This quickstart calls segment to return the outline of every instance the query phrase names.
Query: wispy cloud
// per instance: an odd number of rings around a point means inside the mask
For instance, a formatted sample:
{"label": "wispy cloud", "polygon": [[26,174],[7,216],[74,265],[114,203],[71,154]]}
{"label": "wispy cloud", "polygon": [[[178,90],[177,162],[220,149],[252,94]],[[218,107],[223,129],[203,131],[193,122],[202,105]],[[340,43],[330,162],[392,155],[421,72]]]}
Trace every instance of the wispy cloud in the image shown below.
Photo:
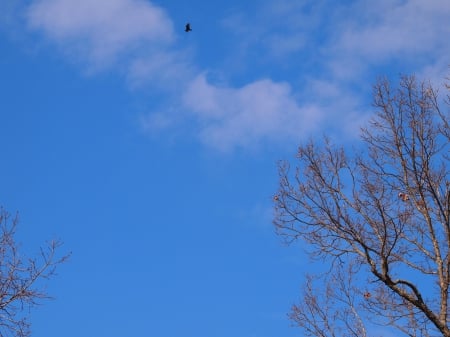
{"label": "wispy cloud", "polygon": [[[433,76],[444,73],[448,65],[450,25],[450,3],[446,0],[383,0],[374,2],[356,1],[340,3],[330,0],[316,2],[280,0],[276,2],[268,1],[258,10],[237,9],[222,21],[223,46],[216,69],[205,69],[178,45],[179,40],[168,12],[147,0],[35,0],[27,10],[28,26],[43,33],[47,38],[57,43],[69,56],[83,61],[93,70],[119,63],[125,65],[128,82],[135,86],[149,83],[165,89],[170,95],[171,106],[143,119],[146,129],[170,128],[195,119],[195,125],[201,141],[224,152],[239,147],[253,147],[266,142],[296,141],[315,132],[333,128],[347,134],[357,134],[357,122],[366,118],[367,96],[361,96],[363,86],[369,94],[372,79],[368,74],[373,69],[388,69],[393,63],[400,67],[395,72],[412,71]],[[220,73],[226,84],[210,80],[206,74]],[[232,80],[236,77],[241,78],[238,84]]]}
{"label": "wispy cloud", "polygon": [[[304,106],[314,107],[317,115],[321,116],[319,128],[314,120],[314,127],[308,130],[327,130],[332,133],[332,126],[342,130],[346,135],[359,133],[358,123],[367,120],[367,113],[370,109],[370,95],[372,82],[376,77],[370,73],[375,69],[379,72],[392,70],[395,64],[395,74],[402,72],[414,72],[426,77],[443,76],[448,66],[450,50],[447,38],[450,34],[450,26],[447,21],[450,16],[450,3],[445,0],[433,0],[425,2],[418,0],[384,0],[370,3],[359,1],[337,3],[333,1],[309,2],[280,1],[268,3],[256,13],[237,12],[224,19],[223,24],[237,36],[235,47],[238,51],[235,58],[247,60],[246,66],[250,69],[255,54],[259,53],[262,57],[258,59],[260,69],[276,77],[289,63],[290,79],[297,78],[291,84],[291,93]],[[286,135],[290,134],[291,124],[280,118],[285,123]],[[224,125],[229,125],[228,121],[224,119]],[[297,106],[298,111],[303,111],[301,107]],[[308,124],[306,118],[303,125]],[[295,101],[292,95],[290,100]]]}
{"label": "wispy cloud", "polygon": [[[340,24],[341,28],[334,41],[330,41],[327,49],[336,57],[328,59],[328,63],[332,65],[337,74],[352,72],[346,65],[353,63],[356,69],[366,68],[399,60],[403,65],[412,67],[419,71],[424,67],[432,65],[442,68],[448,65],[442,63],[442,55],[449,55],[450,47],[445,37],[450,35],[450,26],[448,22],[450,15],[450,2],[443,0],[431,0],[426,2],[419,0],[410,0],[408,1],[379,1],[367,6],[361,2],[356,2],[350,10],[346,10],[348,19]],[[357,12],[359,16],[351,15]]]}
{"label": "wispy cloud", "polygon": [[235,88],[219,85],[214,85],[208,82],[205,75],[198,75],[190,84],[183,97],[184,106],[197,116],[203,125],[201,131],[201,137],[204,142],[209,145],[225,151],[238,147],[251,147],[258,143],[266,141],[277,141],[289,139],[299,140],[305,133],[309,134],[311,130],[317,127],[320,120],[323,116],[318,108],[306,105],[302,106],[294,99],[291,86],[286,82],[279,83],[266,79],[256,81],[239,88]]}
{"label": "wispy cloud", "polygon": [[290,57],[297,67],[316,65],[311,72],[328,69],[331,64],[337,75],[348,74],[344,77],[360,76],[360,72],[375,65],[385,64],[394,60],[413,63],[416,69],[437,61],[438,55],[447,55],[450,48],[446,38],[450,32],[448,21],[450,14],[450,3],[446,0],[384,0],[368,3],[364,1],[336,2],[331,0],[314,2],[281,0],[276,2],[268,2],[256,12],[236,12],[223,20],[223,25],[237,36],[235,44],[241,57],[246,52],[258,50],[267,63],[276,62],[279,56]]}
{"label": "wispy cloud", "polygon": [[122,56],[129,55],[139,50],[145,50],[149,48],[159,50],[168,46],[174,39],[173,27],[170,19],[163,9],[147,1],[137,0],[37,0],[31,4],[27,12],[28,24],[33,29],[41,31],[51,40],[57,42],[67,53],[87,62],[93,67],[102,67],[112,63]]}

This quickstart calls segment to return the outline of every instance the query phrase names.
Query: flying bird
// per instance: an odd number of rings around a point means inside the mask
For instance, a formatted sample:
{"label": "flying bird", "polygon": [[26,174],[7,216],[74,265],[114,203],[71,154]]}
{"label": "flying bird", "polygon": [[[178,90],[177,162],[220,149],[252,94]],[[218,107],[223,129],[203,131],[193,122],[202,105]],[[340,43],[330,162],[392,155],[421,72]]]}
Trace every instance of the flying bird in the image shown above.
{"label": "flying bird", "polygon": [[192,31],[190,24],[191,23],[187,23],[185,26],[185,32],[189,32]]}

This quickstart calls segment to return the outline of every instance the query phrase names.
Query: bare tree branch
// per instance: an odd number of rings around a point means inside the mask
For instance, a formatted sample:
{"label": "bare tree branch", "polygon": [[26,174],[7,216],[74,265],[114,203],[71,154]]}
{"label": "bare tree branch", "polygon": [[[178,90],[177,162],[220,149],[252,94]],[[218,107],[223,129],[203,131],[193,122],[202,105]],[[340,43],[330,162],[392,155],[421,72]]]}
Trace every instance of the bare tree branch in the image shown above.
{"label": "bare tree branch", "polygon": [[2,208],[0,208],[0,337],[25,337],[30,336],[30,327],[25,309],[30,308],[38,304],[40,300],[49,298],[48,294],[44,291],[41,284],[41,280],[47,279],[54,275],[56,266],[66,261],[69,255],[66,255],[58,258],[55,254],[57,250],[61,245],[60,241],[51,241],[46,248],[41,248],[39,258],[34,258],[24,259],[18,251],[18,244],[14,241],[15,232],[18,221],[17,215],[13,218]]}
{"label": "bare tree branch", "polygon": [[[366,146],[366,151],[351,153],[335,146],[327,138],[321,145],[311,142],[299,147],[297,167],[293,171],[287,162],[279,162],[280,189],[274,198],[276,212],[274,223],[279,234],[289,243],[301,238],[309,243],[312,256],[327,259],[332,263],[337,279],[328,279],[326,283],[334,285],[332,298],[341,300],[334,304],[352,314],[336,328],[330,320],[341,320],[339,316],[328,315],[337,308],[324,305],[313,291],[312,278],[308,279],[303,306],[294,306],[292,318],[312,336],[363,336],[363,311],[374,322],[391,326],[407,336],[450,336],[448,295],[450,276],[450,162],[449,100],[441,102],[437,91],[427,82],[419,82],[412,76],[403,76],[397,88],[392,89],[388,79],[381,79],[374,87],[374,103],[376,114],[367,127],[362,130],[362,139]],[[342,275],[342,268],[348,268],[346,273],[365,274],[371,288],[357,292],[356,275]],[[354,294],[360,294],[361,300],[355,301]],[[447,112],[442,111],[441,105],[446,106]]]}

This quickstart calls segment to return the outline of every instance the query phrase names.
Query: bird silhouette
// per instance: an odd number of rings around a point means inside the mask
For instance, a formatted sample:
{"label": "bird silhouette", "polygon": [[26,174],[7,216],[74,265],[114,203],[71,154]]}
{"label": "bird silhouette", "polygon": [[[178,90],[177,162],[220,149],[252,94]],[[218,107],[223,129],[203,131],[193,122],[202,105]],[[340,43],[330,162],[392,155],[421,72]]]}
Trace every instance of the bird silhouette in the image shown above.
{"label": "bird silhouette", "polygon": [[191,23],[187,23],[185,27],[185,32],[189,32],[192,31],[190,24]]}

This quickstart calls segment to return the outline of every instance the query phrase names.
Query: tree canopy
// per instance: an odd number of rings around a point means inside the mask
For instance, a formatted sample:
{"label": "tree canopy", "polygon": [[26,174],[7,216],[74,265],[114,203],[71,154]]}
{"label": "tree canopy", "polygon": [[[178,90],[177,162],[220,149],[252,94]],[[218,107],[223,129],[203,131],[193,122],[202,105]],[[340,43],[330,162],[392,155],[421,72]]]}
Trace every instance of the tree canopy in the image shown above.
{"label": "tree canopy", "polygon": [[[301,303],[294,305],[290,317],[310,336],[372,336],[368,324],[379,324],[388,326],[407,336],[450,336],[449,312],[450,256],[450,151],[449,85],[437,89],[425,81],[419,81],[413,76],[403,76],[394,89],[388,79],[380,79],[374,87],[373,97],[376,113],[361,133],[363,148],[350,150],[334,145],[328,138],[319,143],[311,141],[299,147],[295,165],[285,161],[279,163],[279,190],[274,197],[275,209],[274,225],[287,242],[302,240],[308,244],[308,251],[312,257],[329,262],[327,272],[308,276]],[[439,89],[446,93],[442,96]]]}

